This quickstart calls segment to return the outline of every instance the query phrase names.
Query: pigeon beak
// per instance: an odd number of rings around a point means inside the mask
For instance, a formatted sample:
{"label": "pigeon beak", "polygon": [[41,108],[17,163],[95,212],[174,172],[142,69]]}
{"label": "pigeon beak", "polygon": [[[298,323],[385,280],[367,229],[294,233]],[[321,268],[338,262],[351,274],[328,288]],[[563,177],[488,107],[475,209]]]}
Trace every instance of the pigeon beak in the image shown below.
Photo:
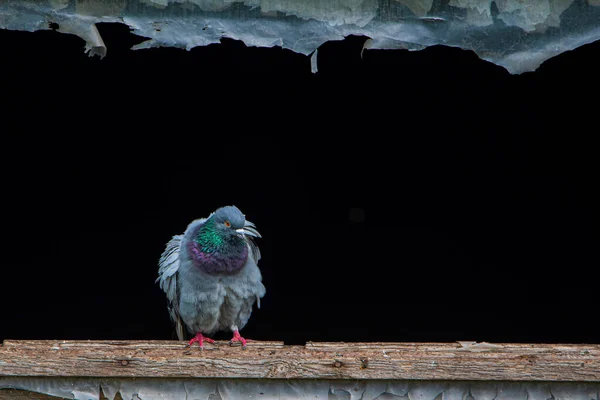
{"label": "pigeon beak", "polygon": [[258,231],[253,223],[246,220],[244,224],[244,228],[236,229],[236,232],[241,233],[239,234],[260,238],[262,237]]}

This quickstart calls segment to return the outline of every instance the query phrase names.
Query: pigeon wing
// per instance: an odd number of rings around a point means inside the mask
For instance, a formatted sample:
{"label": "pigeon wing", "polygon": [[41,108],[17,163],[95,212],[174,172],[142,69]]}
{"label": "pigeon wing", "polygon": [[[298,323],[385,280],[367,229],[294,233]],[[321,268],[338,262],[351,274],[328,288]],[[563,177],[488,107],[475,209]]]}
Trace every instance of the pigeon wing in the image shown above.
{"label": "pigeon wing", "polygon": [[250,222],[251,221],[246,220],[244,226],[244,230],[250,233],[250,235],[245,235],[244,237],[247,244],[256,264],[261,258],[261,254],[257,244],[255,243],[254,238],[257,237],[261,237],[256,228],[254,223]]}
{"label": "pigeon wing", "polygon": [[165,292],[169,303],[169,313],[175,325],[176,333],[179,340],[184,340],[185,329],[179,313],[179,292],[177,283],[178,271],[180,263],[179,256],[179,249],[184,235],[175,235],[168,243],[160,258],[158,276],[157,281],[161,289]]}

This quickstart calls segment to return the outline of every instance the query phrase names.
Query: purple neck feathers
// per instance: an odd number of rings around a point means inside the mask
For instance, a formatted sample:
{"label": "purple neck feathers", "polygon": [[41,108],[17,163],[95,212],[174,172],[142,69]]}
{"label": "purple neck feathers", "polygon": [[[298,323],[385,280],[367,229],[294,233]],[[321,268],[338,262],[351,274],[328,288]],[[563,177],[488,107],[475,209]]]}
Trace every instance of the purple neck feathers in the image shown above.
{"label": "purple neck feathers", "polygon": [[248,249],[246,245],[233,249],[225,254],[225,253],[217,251],[206,252],[202,250],[201,245],[194,241],[190,241],[188,244],[188,250],[194,265],[203,271],[209,274],[218,274],[229,275],[234,274],[241,270],[245,264],[248,256]]}

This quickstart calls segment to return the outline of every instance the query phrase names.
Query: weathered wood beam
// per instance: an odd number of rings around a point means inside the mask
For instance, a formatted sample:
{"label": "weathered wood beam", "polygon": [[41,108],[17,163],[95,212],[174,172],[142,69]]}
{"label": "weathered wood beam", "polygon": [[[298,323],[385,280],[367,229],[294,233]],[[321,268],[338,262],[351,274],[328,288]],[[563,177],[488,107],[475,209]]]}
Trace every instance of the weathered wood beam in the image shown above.
{"label": "weathered wood beam", "polygon": [[197,346],[187,347],[185,343],[174,341],[78,341],[50,340],[42,341],[6,340],[0,348],[0,376],[68,377],[205,378],[327,379],[461,380],[478,381],[567,381],[600,382],[600,344],[501,344],[445,343],[308,343],[304,346],[292,346],[277,342],[249,342],[246,350],[220,342],[201,351]]}

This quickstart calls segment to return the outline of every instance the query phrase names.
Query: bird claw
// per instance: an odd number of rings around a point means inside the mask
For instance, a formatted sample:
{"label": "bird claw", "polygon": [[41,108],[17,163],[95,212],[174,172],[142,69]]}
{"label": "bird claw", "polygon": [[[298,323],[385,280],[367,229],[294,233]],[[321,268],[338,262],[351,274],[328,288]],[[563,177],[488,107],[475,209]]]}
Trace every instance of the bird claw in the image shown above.
{"label": "bird claw", "polygon": [[207,337],[204,337],[201,333],[197,333],[195,337],[191,339],[186,347],[191,347],[191,346],[194,342],[198,342],[199,346],[201,350],[204,350],[204,341],[215,344],[214,343],[216,342],[212,339]]}
{"label": "bird claw", "polygon": [[[235,342],[240,342],[237,340],[231,339],[229,343],[230,346],[234,346],[236,345]],[[245,343],[241,343],[242,349],[242,350],[246,350],[247,346]]]}
{"label": "bird claw", "polygon": [[235,332],[234,330],[234,334],[233,338],[229,341],[230,345],[234,345],[235,342],[240,342],[242,346],[242,350],[245,350],[247,346],[247,339],[243,338],[239,333],[237,330]]}

